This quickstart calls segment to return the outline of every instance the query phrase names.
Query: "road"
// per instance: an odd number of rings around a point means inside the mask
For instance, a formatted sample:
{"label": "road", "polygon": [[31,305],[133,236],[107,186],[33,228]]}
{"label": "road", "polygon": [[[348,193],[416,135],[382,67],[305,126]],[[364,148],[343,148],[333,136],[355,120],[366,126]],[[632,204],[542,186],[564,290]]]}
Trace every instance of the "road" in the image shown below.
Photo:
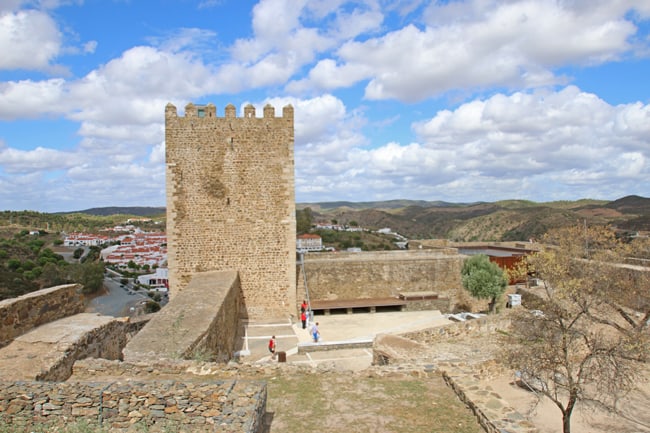
{"label": "road", "polygon": [[[131,316],[138,304],[149,299],[146,294],[131,290],[129,287],[121,287],[119,280],[114,280],[109,277],[104,277],[104,285],[106,292],[104,295],[98,296],[91,300],[85,312],[94,312],[109,316],[118,317],[122,317]],[[134,310],[130,310],[133,306]]]}

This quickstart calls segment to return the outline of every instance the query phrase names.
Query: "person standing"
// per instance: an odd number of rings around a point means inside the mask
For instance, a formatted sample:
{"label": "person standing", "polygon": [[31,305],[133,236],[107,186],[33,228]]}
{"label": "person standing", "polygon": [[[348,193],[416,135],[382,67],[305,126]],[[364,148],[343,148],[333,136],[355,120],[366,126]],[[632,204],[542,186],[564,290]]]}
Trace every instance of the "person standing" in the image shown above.
{"label": "person standing", "polygon": [[302,324],[302,329],[306,329],[307,316],[305,311],[302,311],[300,317]]}
{"label": "person standing", "polygon": [[319,340],[320,334],[318,326],[319,324],[317,321],[312,327],[311,331],[313,339],[313,340],[316,344]]}
{"label": "person standing", "polygon": [[275,359],[276,346],[276,342],[274,334],[269,341],[268,346],[268,348],[271,354],[273,360],[274,359]]}
{"label": "person standing", "polygon": [[301,307],[301,312],[305,312],[305,314],[308,308],[308,306],[306,300],[303,300],[300,309]]}

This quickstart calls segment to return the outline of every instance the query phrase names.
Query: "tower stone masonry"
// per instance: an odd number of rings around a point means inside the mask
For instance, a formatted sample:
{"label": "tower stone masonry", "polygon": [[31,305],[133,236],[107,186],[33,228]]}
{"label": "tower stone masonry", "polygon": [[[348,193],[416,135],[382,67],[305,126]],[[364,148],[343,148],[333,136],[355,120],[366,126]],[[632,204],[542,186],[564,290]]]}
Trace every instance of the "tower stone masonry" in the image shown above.
{"label": "tower stone masonry", "polygon": [[225,106],[225,116],[217,118],[217,109],[213,104],[197,105],[190,103],[185,108],[184,116],[178,116],[175,105],[167,104],[165,112],[167,222],[170,297],[183,296],[183,290],[195,274],[208,271],[236,270],[239,275],[245,316],[253,320],[286,317],[296,310],[296,269],[295,265],[296,241],[294,175],[294,114],[292,106],[284,106],[281,117],[275,117],[275,109],[269,105],[264,107],[262,117],[256,117],[255,108],[250,104],[245,107],[243,117],[237,117],[235,105]]}

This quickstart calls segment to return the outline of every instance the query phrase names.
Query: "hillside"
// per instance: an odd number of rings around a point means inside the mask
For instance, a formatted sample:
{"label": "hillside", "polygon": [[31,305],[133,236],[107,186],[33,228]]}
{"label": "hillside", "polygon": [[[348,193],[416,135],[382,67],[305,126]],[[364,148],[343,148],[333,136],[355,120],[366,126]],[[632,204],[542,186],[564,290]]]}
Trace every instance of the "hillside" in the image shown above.
{"label": "hillside", "polygon": [[[538,238],[550,229],[573,224],[609,225],[622,232],[650,231],[650,197],[628,196],[612,201],[594,200],[560,201],[540,203],[522,200],[507,200],[490,203],[452,203],[437,201],[396,200],[358,203],[348,202],[297,203],[297,209],[311,208],[314,222],[348,224],[353,221],[363,228],[376,229],[387,228],[411,239],[443,238],[459,241],[514,241]],[[127,218],[148,217],[163,222],[149,229],[164,230],[165,207],[105,207],[67,213],[49,214],[28,211],[20,212],[0,211],[0,226],[30,229],[38,228],[50,231],[66,231],[96,229],[117,224],[123,224]]]}
{"label": "hillside", "polygon": [[650,199],[637,196],[629,196],[611,202],[595,200],[561,201],[542,203],[519,200],[510,200],[491,203],[456,204],[441,202],[411,202],[404,200],[382,202],[355,203],[320,203],[313,207],[309,204],[299,204],[298,208],[312,207],[315,222],[336,222],[346,225],[352,221],[365,228],[376,229],[387,227],[411,239],[445,238],[460,241],[511,241],[538,238],[552,228],[576,224],[608,225],[621,231],[650,231]]}

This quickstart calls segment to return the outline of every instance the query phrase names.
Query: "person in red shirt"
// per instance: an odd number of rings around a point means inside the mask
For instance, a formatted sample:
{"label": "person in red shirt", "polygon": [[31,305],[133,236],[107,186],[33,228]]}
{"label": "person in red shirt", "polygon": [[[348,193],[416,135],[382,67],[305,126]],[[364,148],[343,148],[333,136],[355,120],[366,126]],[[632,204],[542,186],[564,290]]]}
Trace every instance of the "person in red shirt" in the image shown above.
{"label": "person in red shirt", "polygon": [[308,307],[308,306],[305,300],[303,300],[301,306],[301,312],[306,312]]}
{"label": "person in red shirt", "polygon": [[275,358],[276,346],[276,342],[274,334],[271,339],[269,341],[268,348],[272,355],[273,360]]}
{"label": "person in red shirt", "polygon": [[304,311],[302,311],[300,317],[302,324],[302,329],[306,329],[306,323],[307,319],[306,312]]}

